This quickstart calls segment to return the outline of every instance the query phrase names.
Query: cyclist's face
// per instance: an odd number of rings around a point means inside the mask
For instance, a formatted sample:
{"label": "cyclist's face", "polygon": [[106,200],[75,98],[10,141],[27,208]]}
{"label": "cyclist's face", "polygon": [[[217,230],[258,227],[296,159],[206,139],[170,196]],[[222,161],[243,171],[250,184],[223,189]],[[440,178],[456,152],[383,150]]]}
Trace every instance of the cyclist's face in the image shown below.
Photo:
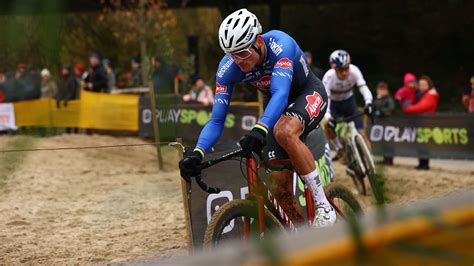
{"label": "cyclist's face", "polygon": [[254,46],[250,48],[243,51],[232,54],[231,55],[235,62],[238,66],[242,72],[247,72],[251,71],[260,60],[260,56],[255,49],[255,46],[258,50],[263,44],[263,39],[259,36],[258,36]]}
{"label": "cyclist's face", "polygon": [[336,73],[337,77],[341,80],[346,80],[348,78],[349,74],[349,67],[344,67],[346,68],[335,68]]}
{"label": "cyclist's face", "polygon": [[243,59],[236,56],[233,56],[233,58],[238,66],[242,72],[248,72],[252,70],[258,62],[260,58],[259,54],[253,49],[255,48],[250,48],[249,51],[250,51],[250,55],[247,58]]}

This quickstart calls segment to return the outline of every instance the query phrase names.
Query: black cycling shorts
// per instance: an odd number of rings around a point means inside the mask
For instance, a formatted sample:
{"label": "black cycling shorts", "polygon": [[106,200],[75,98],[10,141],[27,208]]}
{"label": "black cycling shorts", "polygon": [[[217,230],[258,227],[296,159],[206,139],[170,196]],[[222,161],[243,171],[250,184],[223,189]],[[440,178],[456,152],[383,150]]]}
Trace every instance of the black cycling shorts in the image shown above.
{"label": "black cycling shorts", "polygon": [[[282,115],[295,117],[299,119],[303,130],[302,139],[303,141],[305,136],[319,125],[327,110],[328,104],[328,99],[326,91],[321,81],[314,76],[303,88],[296,93],[291,94],[288,103],[288,105]],[[264,107],[265,109],[270,99],[264,95]]]}
{"label": "black cycling shorts", "polygon": [[[348,117],[354,115],[358,113],[356,101],[354,96],[351,96],[351,97],[345,100],[341,101],[331,101],[331,105],[330,109],[331,113],[334,118],[343,117]],[[363,121],[362,116],[358,116],[351,120],[354,121],[355,125],[357,129],[363,129]]]}
{"label": "black cycling shorts", "polygon": [[[300,138],[303,141],[309,146],[305,141],[308,134],[318,127],[327,110],[328,102],[328,98],[322,82],[319,79],[313,78],[306,87],[294,95],[290,96],[289,103],[282,115],[295,117],[300,120],[303,132]],[[277,142],[273,135],[273,132],[269,132],[266,141],[267,145],[264,149],[264,153],[268,160],[278,161],[282,160],[286,160],[289,158],[286,152]],[[321,156],[320,152],[324,150],[324,146],[327,141],[322,130],[318,130],[319,134],[315,134],[315,138],[313,146],[321,144],[323,148],[318,148],[315,150],[309,147],[313,152],[313,154],[317,159]],[[264,107],[268,102],[269,101],[264,101]]]}

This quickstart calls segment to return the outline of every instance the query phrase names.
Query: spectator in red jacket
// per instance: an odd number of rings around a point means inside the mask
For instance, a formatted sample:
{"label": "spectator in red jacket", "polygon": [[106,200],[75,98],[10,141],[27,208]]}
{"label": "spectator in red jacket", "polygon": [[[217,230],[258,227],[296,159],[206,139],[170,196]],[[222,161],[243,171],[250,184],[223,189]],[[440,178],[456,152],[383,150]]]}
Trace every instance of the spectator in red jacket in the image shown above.
{"label": "spectator in red jacket", "polygon": [[419,78],[419,88],[415,95],[414,101],[412,105],[404,107],[403,110],[404,113],[431,113],[435,112],[438,104],[439,96],[434,86],[433,82],[429,76],[424,75]]}
{"label": "spectator in red jacket", "polygon": [[470,80],[471,86],[471,87],[466,89],[462,97],[462,101],[464,105],[468,110],[468,112],[474,112],[474,76],[472,76]]}
{"label": "spectator in red jacket", "polygon": [[404,86],[399,89],[396,93],[394,98],[399,101],[402,108],[406,107],[414,103],[415,95],[418,85],[415,74],[410,73],[406,73],[404,77]]}
{"label": "spectator in red jacket", "polygon": [[[428,76],[424,75],[420,77],[419,82],[419,88],[415,95],[414,104],[403,108],[403,112],[408,114],[413,113],[431,113],[435,112],[438,104],[439,96],[435,88],[432,79]],[[428,156],[421,154],[424,152],[420,151],[419,165],[415,169],[422,170],[429,170],[429,160]]]}

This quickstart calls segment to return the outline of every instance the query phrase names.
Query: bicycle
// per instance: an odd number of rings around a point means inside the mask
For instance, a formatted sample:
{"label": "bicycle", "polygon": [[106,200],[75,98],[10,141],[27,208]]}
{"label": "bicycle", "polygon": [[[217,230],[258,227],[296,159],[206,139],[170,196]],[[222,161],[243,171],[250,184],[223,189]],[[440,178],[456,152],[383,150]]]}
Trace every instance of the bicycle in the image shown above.
{"label": "bicycle", "polygon": [[344,155],[342,157],[346,159],[346,162],[342,162],[343,164],[347,164],[346,172],[352,179],[360,194],[367,195],[367,191],[365,183],[365,176],[367,176],[373,193],[378,202],[383,198],[379,190],[377,180],[376,170],[374,161],[365,139],[356,128],[353,119],[363,115],[363,113],[358,113],[348,117],[336,119],[336,132],[340,137],[343,148]]}
{"label": "bicycle", "polygon": [[[249,239],[251,235],[255,235],[262,240],[269,233],[271,234],[282,231],[297,231],[298,229],[284,210],[259,176],[259,172],[265,172],[265,169],[280,170],[285,169],[292,169],[290,159],[280,163],[284,164],[272,165],[268,162],[262,161],[260,156],[254,153],[251,158],[246,158],[246,170],[249,195],[244,199],[239,199],[228,202],[221,206],[213,215],[207,227],[204,238],[204,247],[215,247],[223,240],[230,238],[240,238],[245,241]],[[343,218],[351,215],[355,215],[362,212],[361,206],[348,189],[337,183],[331,183],[325,187],[325,192],[330,203],[336,211],[339,218]],[[236,157],[240,157],[242,163],[241,149],[237,149],[226,154],[216,159],[203,162],[200,169],[205,169],[223,161],[230,160]],[[313,220],[315,215],[311,193],[308,187],[305,185],[304,193],[306,202],[306,219],[309,225]],[[219,193],[221,189],[209,187],[202,179],[199,174],[195,179],[200,188],[208,193]]]}

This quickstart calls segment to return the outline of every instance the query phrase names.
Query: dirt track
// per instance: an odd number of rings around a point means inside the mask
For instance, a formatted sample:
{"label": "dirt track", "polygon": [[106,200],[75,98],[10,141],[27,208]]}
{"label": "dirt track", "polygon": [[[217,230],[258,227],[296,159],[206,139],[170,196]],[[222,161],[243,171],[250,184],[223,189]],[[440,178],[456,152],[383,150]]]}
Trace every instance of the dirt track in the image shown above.
{"label": "dirt track", "polygon": [[[13,153],[0,154],[0,166],[3,170],[0,174],[0,263],[20,263],[43,264],[102,263],[122,261],[142,257],[167,257],[185,253],[185,230],[178,174],[176,170],[169,172],[158,172],[154,145],[137,147],[45,152]],[[413,166],[399,165],[385,168],[387,195],[391,202],[406,202],[421,198],[437,196],[462,189],[474,189],[474,173],[464,170],[443,170],[439,168],[423,172],[413,170]],[[117,138],[105,136],[64,135],[49,138],[27,139],[16,137],[0,137],[0,149],[67,147],[145,143],[137,138]],[[343,166],[336,164],[336,179],[352,188],[352,181],[345,177]],[[168,149],[166,155],[168,171],[175,166],[177,153]],[[360,197],[365,207],[371,206],[370,197]]]}

